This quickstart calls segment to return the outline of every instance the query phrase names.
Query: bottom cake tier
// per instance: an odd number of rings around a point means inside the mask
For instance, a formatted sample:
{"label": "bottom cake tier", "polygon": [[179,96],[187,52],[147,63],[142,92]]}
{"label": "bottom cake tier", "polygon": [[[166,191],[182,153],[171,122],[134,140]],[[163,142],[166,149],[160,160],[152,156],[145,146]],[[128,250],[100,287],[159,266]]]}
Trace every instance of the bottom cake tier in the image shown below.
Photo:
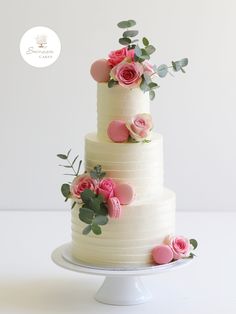
{"label": "bottom cake tier", "polygon": [[101,235],[96,235],[91,232],[87,235],[83,235],[82,231],[86,225],[79,218],[79,206],[75,206],[72,212],[72,253],[73,257],[84,263],[100,266],[115,266],[119,267],[128,266],[128,267],[152,264],[152,260],[151,251],[156,245],[161,244],[166,236],[175,232],[175,193],[165,188],[162,195],[155,199],[143,202],[133,202],[132,205],[122,206],[122,216],[118,219],[110,219],[107,225],[103,226]]}

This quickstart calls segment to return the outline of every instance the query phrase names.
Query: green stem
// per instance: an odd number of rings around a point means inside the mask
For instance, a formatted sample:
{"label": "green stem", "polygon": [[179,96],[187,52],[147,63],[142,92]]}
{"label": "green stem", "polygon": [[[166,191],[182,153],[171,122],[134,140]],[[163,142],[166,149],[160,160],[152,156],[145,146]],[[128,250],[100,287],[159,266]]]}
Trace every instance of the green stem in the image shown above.
{"label": "green stem", "polygon": [[72,164],[67,157],[67,162],[68,162],[72,169],[75,174],[76,176],[77,174],[77,173],[74,168]]}

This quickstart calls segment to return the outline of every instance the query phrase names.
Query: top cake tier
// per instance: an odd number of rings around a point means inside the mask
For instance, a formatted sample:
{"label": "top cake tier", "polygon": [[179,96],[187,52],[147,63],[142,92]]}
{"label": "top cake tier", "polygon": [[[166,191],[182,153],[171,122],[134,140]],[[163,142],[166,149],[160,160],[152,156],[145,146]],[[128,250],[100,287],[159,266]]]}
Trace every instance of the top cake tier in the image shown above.
{"label": "top cake tier", "polygon": [[149,97],[148,93],[144,93],[140,88],[136,88],[130,89],[117,85],[109,89],[106,83],[98,83],[97,88],[97,135],[100,140],[106,140],[110,141],[107,134],[107,130],[109,123],[113,120],[121,120],[128,121],[137,114],[144,113],[150,113],[150,106]]}

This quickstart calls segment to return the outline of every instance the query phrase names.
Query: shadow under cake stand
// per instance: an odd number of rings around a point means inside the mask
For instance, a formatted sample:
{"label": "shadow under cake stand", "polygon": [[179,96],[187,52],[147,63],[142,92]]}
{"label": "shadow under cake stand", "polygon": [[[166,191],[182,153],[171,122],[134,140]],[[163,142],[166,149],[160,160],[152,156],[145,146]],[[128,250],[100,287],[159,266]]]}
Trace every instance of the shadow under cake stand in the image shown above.
{"label": "shadow under cake stand", "polygon": [[191,263],[191,259],[183,259],[163,265],[158,265],[128,268],[98,267],[83,263],[74,258],[71,253],[71,244],[67,243],[55,249],[51,256],[54,263],[63,268],[77,272],[97,275],[106,276],[102,285],[95,295],[96,301],[107,304],[114,305],[134,305],[143,303],[149,301],[152,297],[150,292],[142,283],[140,276],[152,275],[179,268]]}

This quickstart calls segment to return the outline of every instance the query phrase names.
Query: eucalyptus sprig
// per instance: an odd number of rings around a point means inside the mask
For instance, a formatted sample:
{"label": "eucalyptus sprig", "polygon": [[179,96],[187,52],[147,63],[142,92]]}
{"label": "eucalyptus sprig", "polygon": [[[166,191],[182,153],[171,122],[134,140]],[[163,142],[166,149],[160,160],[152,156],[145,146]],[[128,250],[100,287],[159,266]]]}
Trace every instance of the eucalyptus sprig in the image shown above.
{"label": "eucalyptus sprig", "polygon": [[[72,161],[69,158],[69,154],[70,156],[71,149],[66,153],[68,154],[57,154],[57,157],[65,161],[69,164],[65,165],[59,164],[60,167],[63,167],[67,169],[71,169],[73,173],[69,173],[63,174],[69,176],[73,176],[75,177],[79,175],[80,170],[82,162],[82,160],[79,161],[77,167],[75,166],[76,164],[77,158],[78,160],[79,155],[76,155]],[[71,196],[70,188],[70,184],[68,183],[64,183],[61,187],[61,192],[64,197],[66,202]],[[76,202],[73,202],[72,207],[73,208],[76,204]]]}
{"label": "eucalyptus sprig", "polygon": [[86,235],[92,231],[95,235],[100,235],[102,232],[101,226],[104,225],[108,224],[108,211],[102,195],[100,194],[95,194],[92,190],[86,189],[81,194],[81,198],[84,204],[82,206],[79,211],[79,219],[83,222],[87,224],[87,225],[83,230],[83,234]]}
{"label": "eucalyptus sprig", "polygon": [[128,47],[128,49],[132,49],[135,48],[135,42],[138,42],[138,39],[133,39],[133,37],[137,36],[139,32],[138,30],[130,30],[130,27],[132,27],[136,25],[136,21],[132,20],[128,20],[126,21],[122,21],[117,24],[118,27],[122,29],[126,29],[126,31],[124,31],[122,37],[118,39],[120,44]]}
{"label": "eucalyptus sprig", "polygon": [[[118,40],[120,44],[126,46],[128,50],[134,49],[134,61],[137,62],[142,63],[150,59],[151,54],[152,54],[157,50],[150,42],[146,37],[143,37],[141,43],[139,43],[139,39],[133,38],[139,34],[138,30],[129,29],[136,25],[136,21],[132,20],[126,20],[118,23],[117,26],[122,29],[126,29],[123,33],[122,37]],[[173,76],[170,70],[174,72],[182,71],[181,72],[185,73],[185,68],[188,64],[188,58],[184,58],[178,61],[172,61],[171,66],[167,66],[165,63],[159,66],[153,65],[153,73],[149,74],[147,70],[141,77],[142,79],[140,85],[141,90],[144,92],[149,92],[149,97],[152,101],[155,97],[155,89],[159,88],[159,85],[152,79],[156,77],[164,78],[168,73]],[[108,82],[108,87],[112,87],[118,84],[118,82],[111,78]]]}

